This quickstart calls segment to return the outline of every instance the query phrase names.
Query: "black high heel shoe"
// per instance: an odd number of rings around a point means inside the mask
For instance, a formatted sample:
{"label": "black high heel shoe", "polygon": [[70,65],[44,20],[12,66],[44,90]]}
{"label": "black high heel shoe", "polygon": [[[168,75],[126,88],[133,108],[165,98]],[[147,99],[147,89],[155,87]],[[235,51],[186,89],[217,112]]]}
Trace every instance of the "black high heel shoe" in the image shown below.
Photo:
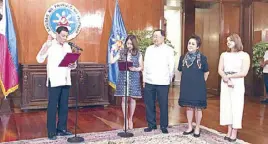
{"label": "black high heel shoe", "polygon": [[193,133],[194,131],[194,129],[193,129],[189,132],[184,131],[183,134],[184,135],[188,135]]}

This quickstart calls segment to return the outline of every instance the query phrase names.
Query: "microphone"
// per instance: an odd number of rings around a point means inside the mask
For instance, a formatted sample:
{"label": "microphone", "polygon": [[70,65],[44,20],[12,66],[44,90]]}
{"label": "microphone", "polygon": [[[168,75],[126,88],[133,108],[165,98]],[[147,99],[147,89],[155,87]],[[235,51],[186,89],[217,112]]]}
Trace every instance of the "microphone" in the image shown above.
{"label": "microphone", "polygon": [[129,50],[128,48],[124,48],[124,55],[127,55]]}
{"label": "microphone", "polygon": [[71,42],[68,42],[68,44],[72,47],[77,49],[78,50],[83,51],[83,49]]}

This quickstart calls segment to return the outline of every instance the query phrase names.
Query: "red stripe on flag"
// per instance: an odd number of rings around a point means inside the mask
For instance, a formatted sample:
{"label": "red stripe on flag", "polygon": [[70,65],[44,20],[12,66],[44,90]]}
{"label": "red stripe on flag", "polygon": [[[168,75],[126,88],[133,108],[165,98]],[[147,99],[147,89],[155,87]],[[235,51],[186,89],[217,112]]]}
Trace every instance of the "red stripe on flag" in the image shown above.
{"label": "red stripe on flag", "polygon": [[0,63],[1,61],[0,70],[0,83],[2,90],[3,94],[6,96],[10,93],[14,91],[18,88],[18,76],[15,64],[14,63],[12,57],[8,48],[8,44],[7,39],[4,35],[0,34]]}

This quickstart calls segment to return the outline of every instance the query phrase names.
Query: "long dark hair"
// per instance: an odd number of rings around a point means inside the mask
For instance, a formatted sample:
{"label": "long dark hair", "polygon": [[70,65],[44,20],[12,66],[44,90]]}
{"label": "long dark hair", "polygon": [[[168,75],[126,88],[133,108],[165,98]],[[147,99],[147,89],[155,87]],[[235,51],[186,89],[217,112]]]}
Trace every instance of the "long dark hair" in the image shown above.
{"label": "long dark hair", "polygon": [[131,53],[133,56],[137,55],[137,54],[139,50],[139,48],[136,36],[134,35],[128,35],[125,42],[124,47],[126,50],[127,48],[127,41],[130,40],[131,40],[133,47],[131,51]]}

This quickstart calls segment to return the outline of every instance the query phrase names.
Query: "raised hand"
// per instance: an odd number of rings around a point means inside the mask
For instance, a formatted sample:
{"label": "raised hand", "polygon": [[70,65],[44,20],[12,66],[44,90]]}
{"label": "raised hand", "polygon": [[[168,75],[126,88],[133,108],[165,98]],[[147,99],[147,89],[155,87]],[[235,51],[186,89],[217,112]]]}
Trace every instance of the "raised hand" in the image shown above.
{"label": "raised hand", "polygon": [[50,35],[48,35],[47,41],[47,45],[46,43],[47,47],[50,47],[52,44],[53,37]]}

